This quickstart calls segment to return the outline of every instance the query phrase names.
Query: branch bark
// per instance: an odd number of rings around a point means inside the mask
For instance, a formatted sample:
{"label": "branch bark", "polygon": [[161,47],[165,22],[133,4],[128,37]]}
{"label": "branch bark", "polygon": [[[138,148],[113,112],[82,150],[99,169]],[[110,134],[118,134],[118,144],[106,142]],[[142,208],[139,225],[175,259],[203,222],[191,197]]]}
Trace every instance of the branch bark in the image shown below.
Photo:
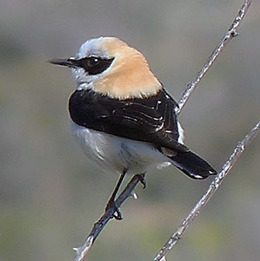
{"label": "branch bark", "polygon": [[202,79],[220,54],[228,43],[229,43],[231,39],[238,35],[237,30],[247,12],[249,8],[252,3],[252,0],[245,0],[238,13],[233,22],[228,30],[225,35],[212,53],[202,68],[192,82],[188,83],[187,87],[178,103],[179,107],[176,111],[178,115],[182,110],[184,106],[197,86],[198,84]]}
{"label": "branch bark", "polygon": [[83,261],[86,257],[90,250],[94,242],[109,220],[113,218],[113,215],[116,211],[128,198],[132,196],[136,199],[136,194],[134,193],[134,189],[140,181],[143,185],[144,175],[145,174],[137,174],[135,175],[134,175],[125,188],[120,194],[115,201],[115,204],[106,210],[102,217],[95,223],[92,229],[87,238],[82,246],[78,248],[73,248],[76,252],[76,256],[75,261]]}
{"label": "branch bark", "polygon": [[188,228],[208,202],[212,196],[213,196],[224,180],[229,173],[231,169],[242,154],[249,145],[256,137],[260,131],[260,120],[250,131],[241,142],[238,143],[234,151],[230,157],[227,161],[223,166],[222,169],[211,184],[206,192],[199,201],[189,214],[183,221],[176,231],[169,239],[164,246],[163,246],[154,259],[154,261],[159,261],[166,260],[165,257],[172,248],[181,238],[186,230]]}
{"label": "branch bark", "polygon": [[[208,190],[176,231],[170,238],[158,253],[154,259],[154,261],[164,261],[167,254],[170,250],[178,241],[186,230],[197,216],[222,183],[224,179],[231,169],[232,167],[250,143],[257,135],[260,131],[260,121],[238,145],[231,156],[210,186]],[[115,207],[112,207],[106,210],[102,217],[95,223],[87,238],[82,246],[78,248],[74,248],[76,255],[75,261],[84,261],[97,237],[108,222],[112,218],[117,208],[120,208],[123,203],[131,196],[136,197],[134,190],[138,183],[143,180],[143,174],[136,174],[130,181],[115,201]],[[179,107],[176,112],[178,114],[181,112],[184,106],[199,83],[224,48],[234,37],[238,35],[237,30],[248,10],[253,0],[245,0],[232,24],[223,38],[208,59],[193,81],[188,84],[184,93],[179,101]]]}

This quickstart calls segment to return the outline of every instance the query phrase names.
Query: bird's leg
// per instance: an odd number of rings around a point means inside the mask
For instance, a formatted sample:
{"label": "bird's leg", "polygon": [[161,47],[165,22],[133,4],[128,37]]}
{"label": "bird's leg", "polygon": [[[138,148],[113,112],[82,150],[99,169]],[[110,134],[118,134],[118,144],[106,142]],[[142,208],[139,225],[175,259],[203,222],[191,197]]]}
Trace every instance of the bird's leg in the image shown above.
{"label": "bird's leg", "polygon": [[[144,190],[146,188],[146,184],[145,173],[146,172],[139,174],[137,174],[133,177],[136,177],[138,179],[138,183],[139,181],[142,185]],[[139,198],[137,197],[139,196],[135,193],[134,189],[131,193],[131,196],[135,199]]]}
{"label": "bird's leg", "polygon": [[113,215],[116,220],[121,220],[123,219],[122,215],[117,206],[115,206],[115,199],[117,194],[124,179],[128,169],[124,168],[121,174],[113,192],[106,206],[106,210],[112,207],[115,209],[114,215]]}

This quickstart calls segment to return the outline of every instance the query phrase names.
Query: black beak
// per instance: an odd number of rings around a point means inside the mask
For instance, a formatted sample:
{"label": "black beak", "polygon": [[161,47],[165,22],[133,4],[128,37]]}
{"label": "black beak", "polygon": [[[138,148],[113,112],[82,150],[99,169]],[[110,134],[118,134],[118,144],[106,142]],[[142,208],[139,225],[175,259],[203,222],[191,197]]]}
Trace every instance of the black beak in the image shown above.
{"label": "black beak", "polygon": [[62,59],[54,59],[47,61],[50,63],[57,65],[71,67],[78,67],[79,65],[79,64],[78,60],[76,60],[73,58],[64,59],[60,58]]}

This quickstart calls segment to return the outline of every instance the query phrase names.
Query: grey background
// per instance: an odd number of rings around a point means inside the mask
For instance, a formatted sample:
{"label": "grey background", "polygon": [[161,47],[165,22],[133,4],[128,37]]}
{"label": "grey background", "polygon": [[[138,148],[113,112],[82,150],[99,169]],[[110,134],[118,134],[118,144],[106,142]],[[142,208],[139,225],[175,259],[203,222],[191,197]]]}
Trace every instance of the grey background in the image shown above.
{"label": "grey background", "polygon": [[[174,1],[81,0],[1,0],[0,6],[0,170],[0,260],[73,260],[74,254],[72,248],[82,244],[94,221],[98,219],[117,179],[116,175],[103,172],[88,162],[72,139],[67,112],[67,100],[75,85],[68,69],[56,67],[45,62],[51,58],[72,56],[85,40],[102,35],[111,35],[119,37],[144,53],[157,77],[162,81],[169,92],[178,100],[183,92],[187,83],[193,78],[228,28],[240,7],[242,0],[198,0]],[[236,144],[259,119],[260,97],[260,51],[260,2],[255,0],[239,31],[240,35],[231,42],[203,80],[181,114],[180,119],[186,130],[186,144],[207,159],[219,170],[233,150]],[[260,188],[259,157],[260,156],[259,136],[238,162],[223,185],[188,232],[170,255],[168,260],[233,260],[242,261],[259,260],[260,252]],[[147,189],[138,188],[139,201],[129,200],[122,208],[124,218],[123,222],[112,221],[101,234],[90,254],[89,260],[151,260],[155,254],[206,189],[211,180],[198,182],[188,179],[172,166],[161,171],[155,170],[147,174]]]}

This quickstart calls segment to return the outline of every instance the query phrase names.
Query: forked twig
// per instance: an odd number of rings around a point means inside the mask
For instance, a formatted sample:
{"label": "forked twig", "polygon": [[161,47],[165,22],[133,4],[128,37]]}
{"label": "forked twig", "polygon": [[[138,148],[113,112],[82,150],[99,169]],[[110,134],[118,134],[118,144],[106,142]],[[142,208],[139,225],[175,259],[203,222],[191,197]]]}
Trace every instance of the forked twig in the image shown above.
{"label": "forked twig", "polygon": [[[208,190],[178,229],[159,252],[153,261],[161,261],[166,260],[165,257],[170,250],[178,241],[184,232],[199,213],[220,185],[231,168],[249,144],[256,136],[260,130],[260,122],[248,134],[241,143],[239,143],[234,152],[224,166],[221,171],[213,182]],[[143,178],[143,174],[136,174],[130,181],[115,201],[115,208],[108,208],[100,219],[94,225],[86,240],[82,246],[74,249],[76,252],[76,256],[75,261],[82,261],[85,259],[97,237],[116,211],[116,207],[120,208],[123,203],[130,197],[135,195],[134,190],[137,185]],[[233,37],[237,35],[237,29],[246,14],[248,9],[252,2],[252,0],[245,0],[235,19],[225,35],[197,75],[193,81],[188,84],[186,89],[179,102],[179,107],[176,112],[179,114],[198,84],[216,59],[227,44]]]}
{"label": "forked twig", "polygon": [[206,193],[202,197],[186,218],[183,221],[176,231],[169,239],[159,252],[154,259],[154,261],[160,261],[165,260],[165,256],[171,249],[179,240],[182,236],[186,230],[199,214],[204,207],[220,186],[223,181],[228,174],[235,163],[253,140],[260,132],[260,120],[250,131],[241,142],[238,143],[234,151],[228,160],[223,166],[221,171],[218,174],[214,180],[210,185]]}

